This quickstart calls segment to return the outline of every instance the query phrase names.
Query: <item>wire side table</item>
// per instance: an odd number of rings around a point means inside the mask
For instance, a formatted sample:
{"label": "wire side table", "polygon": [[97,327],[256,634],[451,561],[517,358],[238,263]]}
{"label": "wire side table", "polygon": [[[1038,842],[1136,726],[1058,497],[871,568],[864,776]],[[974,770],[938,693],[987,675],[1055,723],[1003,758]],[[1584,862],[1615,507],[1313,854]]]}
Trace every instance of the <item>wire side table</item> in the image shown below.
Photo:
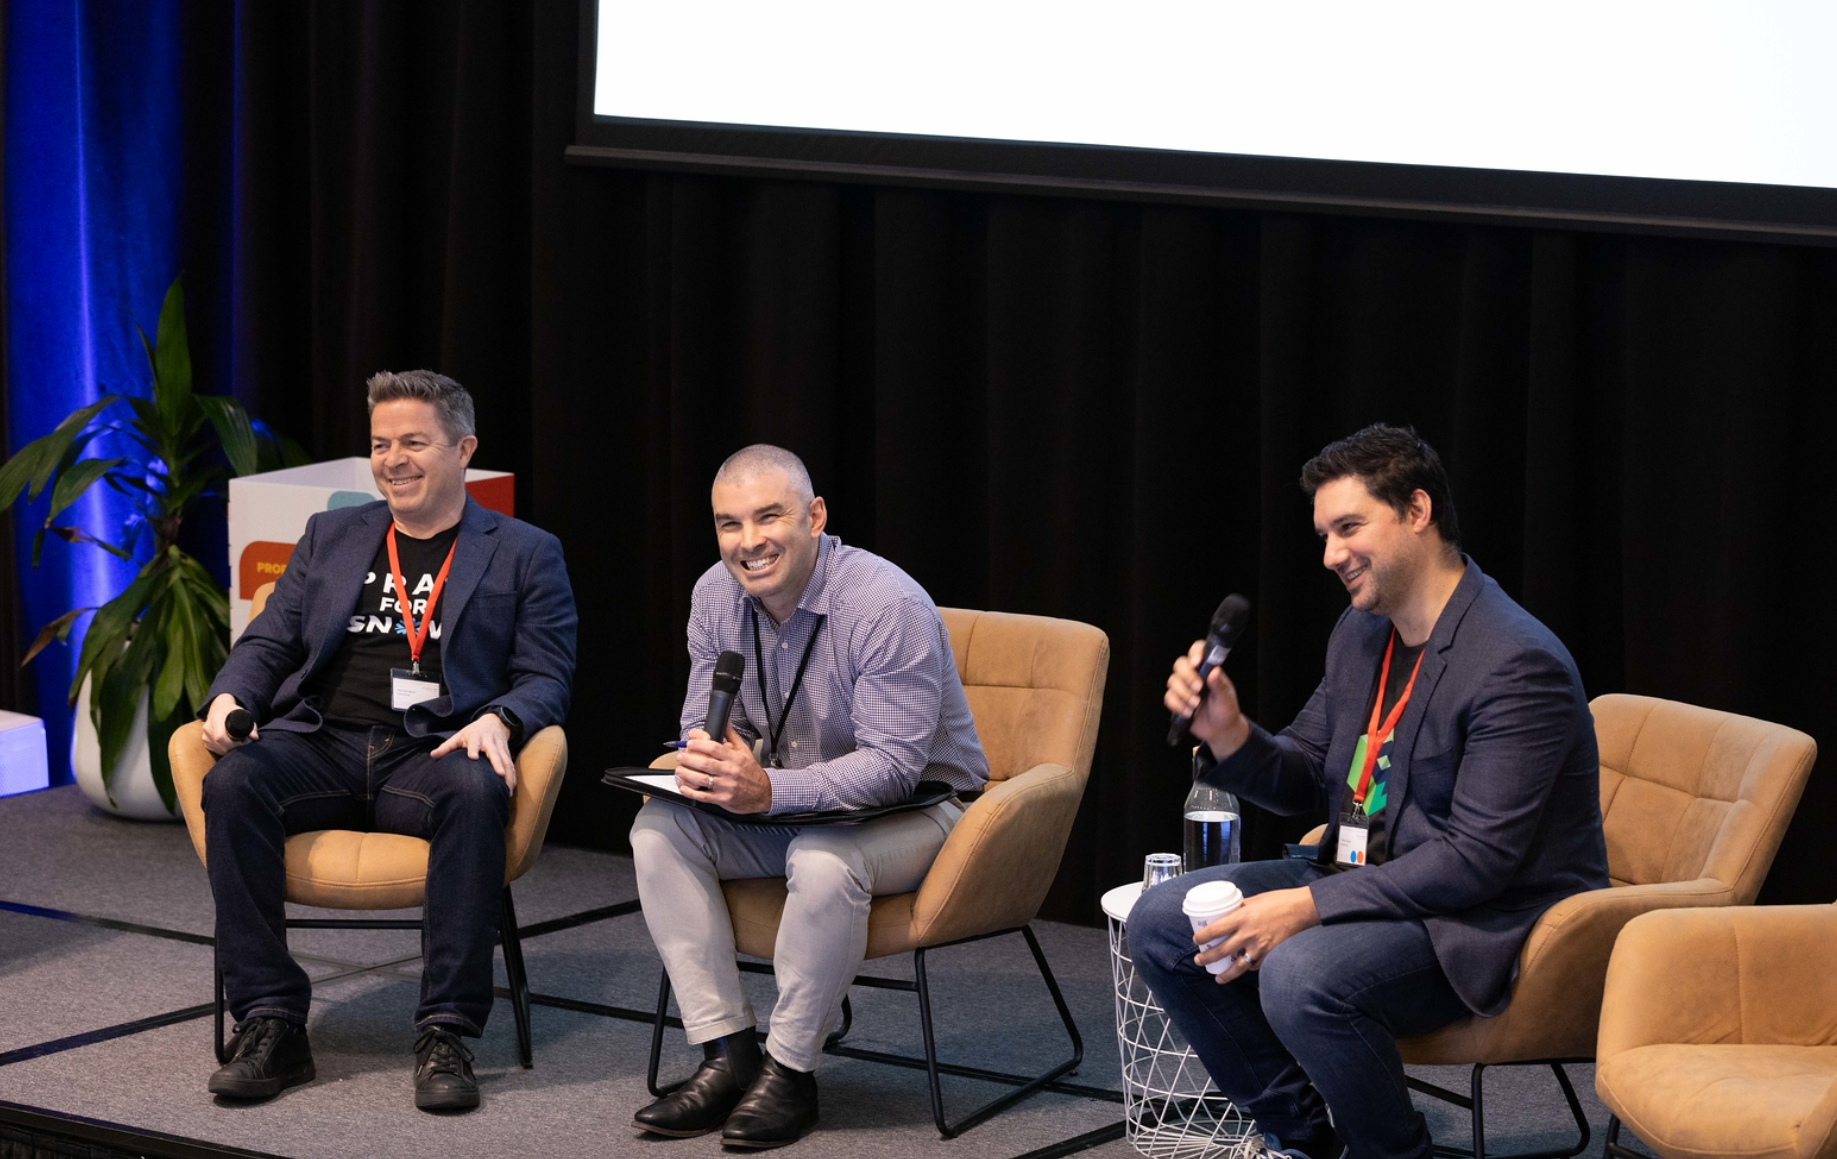
{"label": "wire side table", "polygon": [[1238,1111],[1213,1085],[1207,1072],[1136,973],[1127,947],[1126,926],[1128,914],[1143,888],[1138,881],[1105,892],[1100,903],[1108,918],[1127,1138],[1137,1151],[1151,1159],[1219,1159],[1241,1153],[1251,1139],[1258,1138],[1252,1120]]}

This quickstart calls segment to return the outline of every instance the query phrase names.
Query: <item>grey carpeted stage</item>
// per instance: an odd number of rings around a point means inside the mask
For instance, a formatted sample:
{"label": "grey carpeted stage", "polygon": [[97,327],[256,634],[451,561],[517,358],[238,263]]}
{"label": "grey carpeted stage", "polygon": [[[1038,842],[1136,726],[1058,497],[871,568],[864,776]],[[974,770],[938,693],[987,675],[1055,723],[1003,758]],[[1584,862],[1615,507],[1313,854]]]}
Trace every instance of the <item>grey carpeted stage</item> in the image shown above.
{"label": "grey carpeted stage", "polygon": [[[204,1089],[211,1070],[211,902],[206,879],[181,826],[121,822],[92,810],[73,786],[0,800],[0,1155],[128,1153],[183,1156],[256,1152],[312,1159],[376,1154],[469,1156],[718,1155],[716,1137],[671,1142],[643,1136],[630,1127],[631,1112],[644,1103],[649,1025],[586,1008],[651,1009],[660,969],[639,914],[569,925],[559,920],[636,898],[629,858],[552,846],[514,890],[522,928],[551,926],[523,943],[533,992],[535,1068],[518,1067],[509,1005],[501,999],[487,1034],[475,1047],[485,1105],[470,1115],[437,1118],[412,1108],[410,1019],[416,996],[418,936],[401,931],[294,931],[292,945],[319,982],[311,1024],[318,1080],[261,1106],[219,1105]],[[1117,1124],[1122,1109],[1105,932],[1040,922],[1037,931],[1086,1039],[1086,1060],[1065,1091],[1041,1093],[951,1142],[933,1128],[923,1071],[846,1058],[827,1059],[821,1073],[822,1125],[793,1152],[804,1157],[943,1155],[1020,1156]],[[1038,1070],[1068,1053],[1062,1033],[1020,938],[1012,937],[933,952],[932,966],[940,1055],[947,1061],[1002,1071]],[[1564,1145],[1573,1130],[1551,1074],[1527,1069],[1487,1072],[1490,1152]],[[921,1049],[913,996],[856,987],[850,1045],[912,1055]],[[993,1082],[946,1077],[947,1111],[954,1116],[1006,1089]],[[1418,1096],[1440,1143],[1470,1142],[1465,1113]],[[1597,1154],[1607,1115],[1593,1097],[1591,1067],[1571,1068],[1596,1132],[1587,1154]],[[680,1078],[697,1057],[672,1030],[665,1041],[664,1075]],[[1467,1072],[1441,1067],[1420,1075],[1464,1091]],[[1082,1153],[1104,1157],[1134,1154],[1125,1141],[1110,1140]],[[869,963],[872,973],[910,977],[909,960]],[[771,1009],[771,979],[755,976],[758,1009]]]}

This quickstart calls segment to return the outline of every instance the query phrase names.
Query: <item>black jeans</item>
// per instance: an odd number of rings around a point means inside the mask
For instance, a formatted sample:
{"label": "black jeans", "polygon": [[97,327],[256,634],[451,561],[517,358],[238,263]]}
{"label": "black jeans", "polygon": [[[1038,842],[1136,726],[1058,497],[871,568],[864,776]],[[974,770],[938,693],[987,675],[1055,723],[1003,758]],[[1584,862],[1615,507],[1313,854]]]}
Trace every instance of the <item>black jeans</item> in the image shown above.
{"label": "black jeans", "polygon": [[304,1025],[312,995],[309,978],[288,953],[284,920],[284,842],[288,835],[323,829],[371,830],[420,837],[430,842],[423,929],[424,960],[416,1028],[440,1023],[461,1034],[481,1035],[493,1001],[492,963],[506,863],[505,829],[511,804],[507,788],[486,759],[471,760],[462,749],[435,760],[429,754],[440,738],[415,738],[387,727],[349,728],[328,725],[311,734],[272,730],[220,759],[203,782],[208,874],[216,904],[216,946],[230,1012],[239,1022],[253,1016],[278,1016]]}
{"label": "black jeans", "polygon": [[1228,1099],[1255,1118],[1260,1129],[1291,1141],[1306,1137],[1325,1122],[1327,1108],[1353,1159],[1427,1159],[1432,1147],[1423,1117],[1412,1104],[1395,1038],[1437,1030],[1469,1013],[1437,961],[1424,926],[1417,920],[1360,920],[1317,926],[1283,941],[1266,956],[1260,968],[1223,985],[1193,961],[1198,948],[1181,905],[1189,888],[1208,880],[1231,879],[1247,895],[1306,885],[1326,872],[1309,861],[1251,862],[1206,869],[1165,881],[1141,896],[1127,918],[1127,937],[1136,969]]}

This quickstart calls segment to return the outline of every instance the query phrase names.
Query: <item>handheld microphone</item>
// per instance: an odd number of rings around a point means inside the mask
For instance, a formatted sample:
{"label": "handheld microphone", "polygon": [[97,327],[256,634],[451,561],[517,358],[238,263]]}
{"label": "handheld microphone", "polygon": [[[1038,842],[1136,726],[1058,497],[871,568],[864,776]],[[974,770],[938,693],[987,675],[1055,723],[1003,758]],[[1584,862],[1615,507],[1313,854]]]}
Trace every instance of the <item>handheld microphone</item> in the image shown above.
{"label": "handheld microphone", "polygon": [[745,660],[742,654],[732,651],[724,651],[718,656],[712,680],[712,689],[704,726],[710,737],[720,744],[724,741],[734,701],[740,691],[745,668]]}
{"label": "handheld microphone", "polygon": [[[1202,698],[1206,695],[1205,682],[1211,671],[1222,665],[1235,643],[1249,625],[1250,602],[1240,594],[1233,593],[1223,600],[1212,617],[1205,642],[1205,652],[1197,672],[1202,688],[1200,694]],[[1187,734],[1190,717],[1186,714],[1175,714],[1172,719],[1167,738],[1169,747],[1178,745]]]}
{"label": "handheld microphone", "polygon": [[224,717],[224,727],[226,732],[233,741],[240,743],[248,739],[255,726],[255,721],[251,713],[241,708],[235,708]]}

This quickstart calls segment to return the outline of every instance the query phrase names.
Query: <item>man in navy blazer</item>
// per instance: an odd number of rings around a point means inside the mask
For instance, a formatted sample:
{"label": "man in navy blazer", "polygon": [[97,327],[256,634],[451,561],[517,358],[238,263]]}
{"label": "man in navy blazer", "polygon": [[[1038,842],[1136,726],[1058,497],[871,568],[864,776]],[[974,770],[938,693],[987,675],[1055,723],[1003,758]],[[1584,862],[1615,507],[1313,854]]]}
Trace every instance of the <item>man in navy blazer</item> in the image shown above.
{"label": "man in navy blazer", "polygon": [[[216,906],[217,956],[236,1029],[231,1060],[211,1077],[209,1090],[232,1099],[268,1098],[315,1075],[305,1029],[311,982],[286,950],[283,845],[289,834],[320,829],[369,829],[429,840],[421,1000],[416,1015],[416,1105],[429,1110],[466,1109],[479,1103],[470,1052],[459,1039],[481,1035],[493,1001],[492,953],[497,934],[516,746],[566,714],[575,655],[576,612],[559,542],[549,533],[480,507],[465,491],[464,473],[477,444],[472,398],[456,381],[427,371],[376,374],[368,383],[372,472],[385,501],[313,515],[264,610],[242,634],[206,698],[204,743],[221,757],[203,783],[208,871]],[[238,708],[258,725],[239,740],[226,727]]]}
{"label": "man in navy blazer", "polygon": [[[1245,719],[1222,670],[1198,679],[1199,645],[1176,663],[1164,701],[1172,712],[1192,714],[1196,775],[1282,815],[1326,809],[1330,826],[1313,857],[1227,866],[1184,875],[1145,893],[1128,918],[1136,966],[1227,1097],[1256,1118],[1268,1153],[1319,1159],[1416,1159],[1433,1154],[1426,1125],[1411,1103],[1395,1039],[1505,1009],[1520,947],[1540,914],[1563,897],[1608,885],[1592,719],[1574,662],[1561,642],[1460,552],[1453,502],[1439,457],[1410,430],[1375,425],[1327,447],[1303,471],[1325,557],[1352,599],[1330,638],[1324,679],[1293,723],[1274,736]],[[1228,880],[1244,895],[1237,909],[1195,931],[1181,904],[1194,886]]]}

